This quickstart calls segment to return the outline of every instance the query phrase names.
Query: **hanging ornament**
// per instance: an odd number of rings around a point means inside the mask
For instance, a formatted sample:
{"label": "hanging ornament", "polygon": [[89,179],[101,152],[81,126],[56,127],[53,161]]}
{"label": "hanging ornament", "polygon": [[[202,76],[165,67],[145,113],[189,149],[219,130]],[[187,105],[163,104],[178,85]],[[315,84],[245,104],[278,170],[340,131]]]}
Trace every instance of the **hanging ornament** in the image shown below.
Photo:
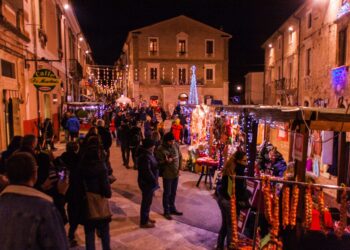
{"label": "hanging ornament", "polygon": [[282,225],[284,229],[290,224],[289,218],[290,208],[290,187],[286,186],[283,188],[282,197]]}
{"label": "hanging ornament", "polygon": [[298,205],[299,195],[299,189],[297,185],[294,185],[292,191],[292,200],[290,210],[290,224],[292,228],[296,226],[297,209]]}

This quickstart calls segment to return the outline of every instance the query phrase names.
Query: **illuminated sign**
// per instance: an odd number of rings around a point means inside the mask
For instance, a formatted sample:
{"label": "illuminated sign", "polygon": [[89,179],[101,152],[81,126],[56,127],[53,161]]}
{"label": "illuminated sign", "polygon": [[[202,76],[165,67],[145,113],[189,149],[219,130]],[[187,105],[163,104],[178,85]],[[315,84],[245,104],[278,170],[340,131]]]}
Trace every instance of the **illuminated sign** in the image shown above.
{"label": "illuminated sign", "polygon": [[331,73],[332,75],[332,85],[337,95],[342,95],[346,86],[347,82],[347,78],[348,74],[347,70],[347,66],[341,66],[343,67],[334,68]]}
{"label": "illuminated sign", "polygon": [[342,17],[350,12],[350,3],[348,2],[347,2],[343,4],[337,14],[337,19],[341,18]]}
{"label": "illuminated sign", "polygon": [[31,81],[38,90],[44,92],[48,92],[52,90],[60,83],[60,79],[56,77],[56,76],[51,70],[45,69],[40,69],[34,73],[33,77],[31,80]]}

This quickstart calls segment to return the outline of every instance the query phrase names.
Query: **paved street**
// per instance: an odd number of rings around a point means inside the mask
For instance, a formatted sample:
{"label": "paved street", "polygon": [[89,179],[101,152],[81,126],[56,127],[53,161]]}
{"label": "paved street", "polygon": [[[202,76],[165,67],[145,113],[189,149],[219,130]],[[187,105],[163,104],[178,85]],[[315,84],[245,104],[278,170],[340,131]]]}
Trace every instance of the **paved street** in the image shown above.
{"label": "paved street", "polygon": [[[111,161],[117,181],[112,186],[113,192],[113,196],[110,202],[113,214],[113,220],[111,224],[111,245],[112,249],[141,249],[145,250],[150,249],[154,250],[189,249],[213,249],[215,245],[220,223],[220,213],[217,205],[212,195],[213,192],[208,189],[203,182],[198,189],[195,185],[199,175],[188,172],[181,172],[180,181],[177,196],[177,208],[185,213],[183,216],[174,217],[174,220],[170,221],[166,220],[162,215],[162,188],[156,192],[152,207],[151,217],[157,221],[155,229],[143,229],[139,228],[139,213],[141,196],[137,184],[137,171],[122,166],[120,148],[117,148],[114,143],[111,152]],[[77,237],[80,247],[73,248],[77,250],[84,249],[84,237],[83,228],[79,226]],[[99,241],[97,243],[98,249],[101,249]],[[61,143],[60,148],[65,147]]]}

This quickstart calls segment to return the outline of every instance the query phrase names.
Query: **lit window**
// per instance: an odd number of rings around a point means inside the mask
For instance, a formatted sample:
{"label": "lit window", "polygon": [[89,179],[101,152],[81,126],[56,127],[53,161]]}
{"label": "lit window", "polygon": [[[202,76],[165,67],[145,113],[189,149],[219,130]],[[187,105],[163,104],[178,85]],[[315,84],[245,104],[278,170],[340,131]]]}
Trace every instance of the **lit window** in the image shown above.
{"label": "lit window", "polygon": [[158,51],[158,38],[150,38],[149,41],[149,50],[151,54],[156,54]]}
{"label": "lit window", "polygon": [[186,82],[186,69],[184,68],[179,68],[178,74],[179,84],[186,84],[187,80]]}
{"label": "lit window", "polygon": [[179,53],[181,54],[185,54],[186,52],[186,40],[180,40],[178,41],[178,45]]}
{"label": "lit window", "polygon": [[1,60],[1,66],[2,76],[8,77],[10,78],[14,78],[14,79],[16,78],[15,69],[15,64],[7,61],[5,60]]}

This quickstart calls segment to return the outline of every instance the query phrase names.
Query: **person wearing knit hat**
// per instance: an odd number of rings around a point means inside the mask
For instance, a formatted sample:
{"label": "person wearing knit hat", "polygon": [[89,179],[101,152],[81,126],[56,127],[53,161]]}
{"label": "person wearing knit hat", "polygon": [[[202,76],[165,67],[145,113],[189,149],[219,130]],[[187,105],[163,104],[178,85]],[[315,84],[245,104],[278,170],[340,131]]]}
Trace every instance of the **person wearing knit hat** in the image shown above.
{"label": "person wearing knit hat", "polygon": [[164,217],[169,220],[172,219],[171,215],[182,215],[183,213],[178,211],[175,205],[175,201],[178,183],[179,175],[179,170],[181,169],[182,159],[182,155],[178,145],[175,141],[174,135],[170,132],[164,135],[163,139],[163,143],[157,149],[155,153],[159,166],[160,173],[163,178],[163,201]]}
{"label": "person wearing knit hat", "polygon": [[158,179],[159,174],[158,167],[158,163],[156,159],[153,154],[155,146],[155,142],[149,138],[143,140],[141,148],[139,150],[139,155],[137,160],[139,164],[138,165],[138,184],[140,189],[142,193],[142,197],[140,213],[140,228],[151,228],[155,227],[155,221],[149,218],[150,209],[152,202],[154,191],[159,188]]}

